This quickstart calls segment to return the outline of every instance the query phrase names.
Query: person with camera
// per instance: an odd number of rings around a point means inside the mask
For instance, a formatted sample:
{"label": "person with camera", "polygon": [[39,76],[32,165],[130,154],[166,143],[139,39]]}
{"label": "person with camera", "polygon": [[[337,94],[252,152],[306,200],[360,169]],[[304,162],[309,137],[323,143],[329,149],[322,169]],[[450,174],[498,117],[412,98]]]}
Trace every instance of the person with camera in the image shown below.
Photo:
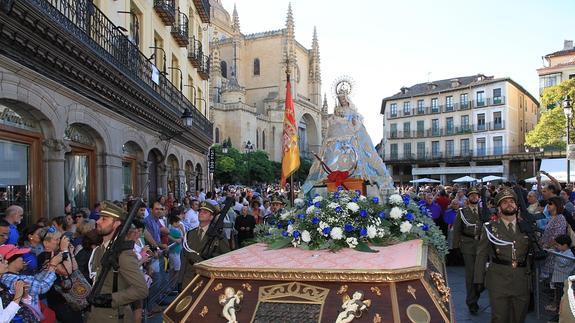
{"label": "person with camera", "polygon": [[[91,299],[91,310],[87,322],[123,322],[125,313],[130,313],[129,305],[148,296],[148,288],[135,253],[133,241],[124,241],[118,244],[112,241],[116,231],[120,229],[128,216],[121,207],[107,201],[101,201],[100,217],[97,221],[97,232],[103,239],[103,243],[94,250],[92,257],[92,266],[91,271],[96,273],[94,281],[96,285],[100,279],[104,280],[100,292]],[[118,246],[117,259],[103,259],[106,249],[111,244]],[[105,263],[117,262],[118,267],[111,270],[104,276],[100,276]]]}
{"label": "person with camera", "polygon": [[[29,321],[36,319],[31,312],[25,307],[21,307],[21,302],[24,296],[27,296],[26,283],[20,279],[14,282],[12,289],[15,293],[10,295],[9,288],[0,284],[0,323],[5,323],[10,322],[15,318],[25,322],[24,317],[30,317]],[[0,247],[0,276],[8,271],[8,266],[6,258],[13,255],[14,252],[19,253],[26,252],[26,249],[20,249],[16,248],[12,245],[4,245]]]}
{"label": "person with camera", "polygon": [[90,286],[83,276],[78,270],[78,266],[74,257],[74,253],[73,248],[68,237],[63,235],[54,227],[43,228],[40,232],[40,236],[45,250],[38,257],[38,263],[41,267],[46,265],[57,253],[61,253],[62,257],[62,262],[56,265],[55,269],[56,275],[56,279],[54,283],[46,294],[48,305],[55,313],[58,320],[63,323],[73,323],[82,321],[82,311],[88,306],[86,298],[87,294],[83,295],[75,295],[72,289],[72,285],[82,284],[88,291]]}
{"label": "person with camera", "polygon": [[524,322],[529,307],[531,274],[530,267],[530,253],[533,249],[533,242],[529,239],[531,224],[517,218],[518,211],[516,194],[511,188],[504,188],[496,195],[495,200],[498,211],[498,219],[484,224],[478,246],[475,265],[474,282],[478,291],[482,290],[484,285],[488,289],[491,309],[491,323],[517,323]]}

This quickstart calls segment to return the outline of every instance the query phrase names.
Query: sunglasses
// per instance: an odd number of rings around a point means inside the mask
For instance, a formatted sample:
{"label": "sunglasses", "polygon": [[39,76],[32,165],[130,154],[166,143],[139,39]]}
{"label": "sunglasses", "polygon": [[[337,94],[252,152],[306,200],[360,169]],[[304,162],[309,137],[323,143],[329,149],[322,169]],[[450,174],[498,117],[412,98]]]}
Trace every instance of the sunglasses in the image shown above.
{"label": "sunglasses", "polygon": [[51,226],[47,228],[44,233],[41,239],[43,241],[44,241],[48,233],[54,233],[56,232],[56,228],[53,226]]}

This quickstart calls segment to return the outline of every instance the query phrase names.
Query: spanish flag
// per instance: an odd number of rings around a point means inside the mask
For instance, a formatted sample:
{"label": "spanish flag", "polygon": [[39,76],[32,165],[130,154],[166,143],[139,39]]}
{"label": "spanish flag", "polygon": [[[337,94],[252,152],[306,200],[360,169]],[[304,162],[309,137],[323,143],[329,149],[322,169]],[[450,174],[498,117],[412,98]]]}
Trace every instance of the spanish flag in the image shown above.
{"label": "spanish flag", "polygon": [[294,106],[291,91],[290,77],[288,73],[287,78],[286,91],[285,110],[283,126],[282,147],[283,154],[282,159],[281,186],[283,188],[285,187],[286,179],[294,173],[300,167],[300,161],[298,145],[298,139],[294,108]]}

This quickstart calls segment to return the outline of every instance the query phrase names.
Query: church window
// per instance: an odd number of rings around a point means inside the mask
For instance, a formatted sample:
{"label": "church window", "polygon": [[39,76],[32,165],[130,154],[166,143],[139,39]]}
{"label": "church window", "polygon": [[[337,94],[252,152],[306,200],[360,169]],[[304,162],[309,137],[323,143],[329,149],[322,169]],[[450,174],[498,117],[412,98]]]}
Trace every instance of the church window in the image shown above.
{"label": "church window", "polygon": [[219,128],[215,128],[215,143],[219,143],[221,141],[219,140],[220,138]]}
{"label": "church window", "polygon": [[260,131],[256,130],[256,149],[259,149],[259,132]]}
{"label": "church window", "polygon": [[254,76],[259,76],[260,74],[260,62],[259,58],[255,58],[253,64],[253,72]]}
{"label": "church window", "polygon": [[265,131],[262,131],[262,150],[265,150],[266,148],[266,142]]}
{"label": "church window", "polygon": [[225,61],[221,61],[220,63],[221,75],[223,78],[227,78],[227,62]]}

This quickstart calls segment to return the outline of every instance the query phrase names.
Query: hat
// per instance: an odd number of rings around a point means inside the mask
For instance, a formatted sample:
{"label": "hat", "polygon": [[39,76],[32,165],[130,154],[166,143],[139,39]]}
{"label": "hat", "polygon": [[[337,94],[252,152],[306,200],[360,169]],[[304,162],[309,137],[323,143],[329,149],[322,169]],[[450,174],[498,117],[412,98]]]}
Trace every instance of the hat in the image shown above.
{"label": "hat", "polygon": [[272,196],[271,200],[271,204],[278,203],[283,205],[284,204],[285,204],[284,200],[279,196],[273,195],[275,196]]}
{"label": "hat", "polygon": [[100,203],[101,207],[100,215],[102,216],[106,216],[121,220],[125,219],[125,211],[120,207],[110,201],[103,201]]}
{"label": "hat", "polygon": [[215,215],[219,214],[220,211],[218,206],[205,201],[204,201],[200,203],[200,208],[198,209],[202,210],[202,209],[207,211]]}
{"label": "hat", "polygon": [[473,194],[477,194],[480,195],[480,194],[476,187],[472,187],[467,191],[466,196],[469,197],[469,195]]}
{"label": "hat", "polygon": [[503,188],[495,197],[495,201],[497,206],[499,206],[500,202],[505,199],[508,198],[512,198],[515,202],[517,201],[517,197],[515,193],[512,189],[508,188]]}
{"label": "hat", "polygon": [[4,259],[8,260],[9,259],[16,255],[20,255],[25,254],[31,251],[31,249],[29,248],[18,248],[17,246],[9,244],[4,245],[0,246],[0,255],[4,256]]}

